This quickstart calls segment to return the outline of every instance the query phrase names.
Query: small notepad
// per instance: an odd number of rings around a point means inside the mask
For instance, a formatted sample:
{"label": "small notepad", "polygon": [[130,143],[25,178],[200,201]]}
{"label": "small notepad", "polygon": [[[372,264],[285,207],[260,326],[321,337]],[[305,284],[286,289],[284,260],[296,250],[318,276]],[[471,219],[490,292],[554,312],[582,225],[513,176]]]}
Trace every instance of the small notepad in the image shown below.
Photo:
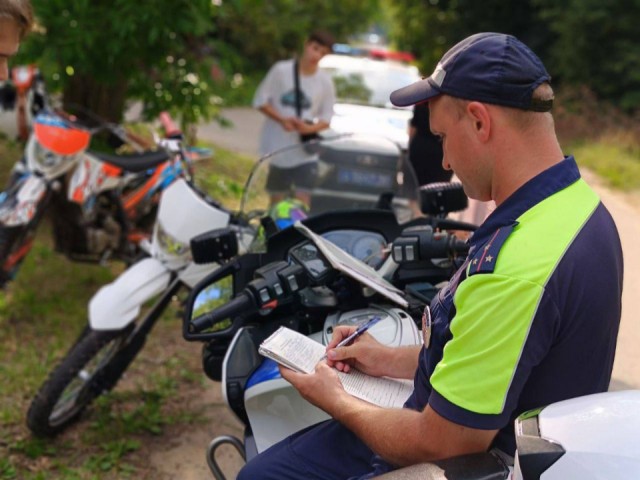
{"label": "small notepad", "polygon": [[[318,362],[323,359],[325,352],[325,346],[302,334],[283,326],[266,339],[259,347],[260,354],[299,373],[313,373]],[[401,407],[413,391],[413,383],[408,380],[385,377],[373,377],[352,368],[349,373],[337,372],[340,379],[346,391],[356,397],[382,407]]]}

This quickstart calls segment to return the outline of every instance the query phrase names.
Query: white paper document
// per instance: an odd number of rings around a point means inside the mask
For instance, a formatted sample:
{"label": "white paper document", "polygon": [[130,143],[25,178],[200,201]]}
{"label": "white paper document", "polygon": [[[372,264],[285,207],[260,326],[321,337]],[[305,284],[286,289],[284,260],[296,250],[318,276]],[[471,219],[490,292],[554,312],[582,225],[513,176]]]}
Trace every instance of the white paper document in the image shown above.
{"label": "white paper document", "polygon": [[[312,373],[318,362],[322,360],[325,352],[325,346],[302,334],[286,327],[280,327],[277,331],[264,341],[259,348],[260,354],[300,373]],[[394,379],[386,377],[373,377],[353,369],[348,373],[338,372],[339,377],[346,391],[356,397],[383,407],[402,407],[413,390],[413,383],[408,380]]]}
{"label": "white paper document", "polygon": [[397,288],[386,280],[375,270],[361,261],[345,252],[333,243],[316,234],[298,220],[294,225],[299,231],[312,240],[329,263],[337,270],[341,271],[381,294],[390,300],[406,308],[408,304],[407,300],[401,295],[402,291]]}

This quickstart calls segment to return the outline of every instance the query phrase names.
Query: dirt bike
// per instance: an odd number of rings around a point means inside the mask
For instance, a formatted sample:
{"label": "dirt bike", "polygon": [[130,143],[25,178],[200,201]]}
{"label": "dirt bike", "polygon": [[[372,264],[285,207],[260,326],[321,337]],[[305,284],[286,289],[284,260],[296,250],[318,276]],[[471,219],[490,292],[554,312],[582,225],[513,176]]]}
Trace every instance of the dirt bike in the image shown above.
{"label": "dirt bike", "polygon": [[[98,396],[111,390],[144,345],[147,336],[174,296],[182,289],[191,287],[213,269],[214,265],[197,265],[192,261],[189,240],[212,227],[229,227],[232,218],[230,213],[203,193],[186,177],[180,176],[162,191],[151,241],[143,240],[140,245],[148,255],[133,264],[111,283],[102,287],[90,300],[88,308],[89,323],[76,342],[40,388],[32,402],[27,415],[27,425],[36,435],[49,436],[59,433],[75,421],[86,407]],[[184,161],[189,156],[175,127],[164,127],[174,132],[171,139],[161,140],[161,145],[172,155]],[[152,300],[154,304],[146,311],[143,306]]]}
{"label": "dirt bike", "polygon": [[[45,109],[33,121],[33,127],[22,158],[13,168],[7,187],[0,195],[0,287],[15,277],[22,262],[30,250],[37,228],[47,211],[51,214],[56,249],[73,260],[100,263],[111,257],[130,263],[140,255],[139,241],[149,236],[155,217],[160,192],[186,171],[190,171],[190,163],[161,147],[156,150],[143,151],[137,136],[127,132],[120,126],[102,122],[90,128],[75,117],[65,113]],[[92,136],[105,130],[120,143],[127,142],[134,145],[139,152],[120,155],[107,154],[88,150]]]}

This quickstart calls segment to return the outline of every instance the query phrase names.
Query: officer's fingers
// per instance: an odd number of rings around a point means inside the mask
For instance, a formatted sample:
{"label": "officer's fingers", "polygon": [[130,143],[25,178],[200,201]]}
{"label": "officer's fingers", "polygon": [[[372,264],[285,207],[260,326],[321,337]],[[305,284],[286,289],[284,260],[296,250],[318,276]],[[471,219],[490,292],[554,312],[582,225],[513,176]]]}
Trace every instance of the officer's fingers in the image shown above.
{"label": "officer's fingers", "polygon": [[339,342],[346,338],[353,333],[356,329],[356,327],[339,326],[339,327],[334,328],[332,338],[326,348],[327,351],[334,348]]}

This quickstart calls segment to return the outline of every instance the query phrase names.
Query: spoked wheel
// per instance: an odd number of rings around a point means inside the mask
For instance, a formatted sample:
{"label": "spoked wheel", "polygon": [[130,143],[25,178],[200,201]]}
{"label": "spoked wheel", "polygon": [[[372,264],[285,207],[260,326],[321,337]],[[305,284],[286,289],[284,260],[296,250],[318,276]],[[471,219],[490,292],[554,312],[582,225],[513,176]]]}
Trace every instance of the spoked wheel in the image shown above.
{"label": "spoked wheel", "polygon": [[130,362],[130,358],[127,351],[128,338],[134,328],[133,324],[123,330],[115,331],[97,331],[87,328],[63,360],[54,370],[38,392],[32,402],[27,415],[27,425],[34,434],[42,436],[52,436],[60,432],[76,420],[85,408],[98,396],[112,389]]}

